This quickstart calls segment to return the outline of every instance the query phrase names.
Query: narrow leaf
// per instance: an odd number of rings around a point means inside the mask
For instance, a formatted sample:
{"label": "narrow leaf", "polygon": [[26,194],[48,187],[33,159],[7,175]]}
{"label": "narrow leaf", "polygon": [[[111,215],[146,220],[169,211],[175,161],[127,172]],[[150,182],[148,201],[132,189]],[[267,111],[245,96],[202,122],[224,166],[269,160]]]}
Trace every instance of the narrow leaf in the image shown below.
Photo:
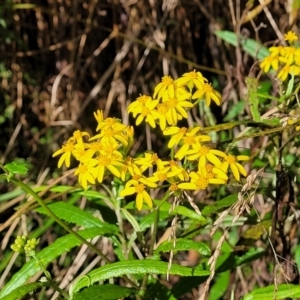
{"label": "narrow leaf", "polygon": [[238,194],[232,194],[218,201],[217,201],[213,204],[208,205],[206,206],[202,209],[202,213],[204,216],[208,216],[214,213],[223,208],[225,208],[229,207],[234,204],[237,200],[238,198]]}
{"label": "narrow leaf", "polygon": [[254,58],[261,60],[270,54],[267,48],[263,46],[259,43],[252,39],[247,38],[243,36],[239,36],[239,40],[237,36],[234,32],[226,31],[215,31],[214,33],[220,38],[226,42],[236,47],[237,46],[239,42],[244,51],[246,52]]}
{"label": "narrow leaf", "polygon": [[137,294],[138,291],[131,288],[129,288],[117,285],[109,284],[105,284],[107,285],[100,285],[89,287],[85,289],[81,292],[77,294],[74,295],[73,300],[109,300],[122,299],[129,296]]}
{"label": "narrow leaf", "polygon": [[286,284],[282,284],[276,286],[272,285],[265,287],[256,289],[247,295],[243,297],[243,300],[271,300],[275,299],[278,300],[282,299],[291,298],[295,299],[300,297],[300,286],[298,285]]}
{"label": "narrow leaf", "polygon": [[198,242],[188,239],[181,238],[176,240],[175,248],[174,246],[174,242],[172,241],[166,241],[161,244],[155,251],[154,254],[157,255],[161,252],[168,252],[172,250],[175,251],[185,251],[194,250],[205,256],[210,256],[211,252],[209,247],[205,244],[201,242]]}
{"label": "narrow leaf", "polygon": [[96,269],[92,271],[85,276],[78,278],[72,285],[69,292],[71,296],[83,288],[91,285],[98,281],[105,280],[114,277],[119,277],[124,275],[135,274],[167,274],[185,276],[208,276],[211,272],[198,268],[190,268],[178,265],[173,264],[171,268],[168,273],[168,263],[159,261],[147,260],[134,260],[132,261],[123,261],[110,264]]}
{"label": "narrow leaf", "polygon": [[[86,228],[99,227],[107,230],[106,234],[107,233],[118,233],[118,227],[114,225],[105,223],[93,216],[89,213],[82,210],[68,203],[64,202],[57,202],[48,205],[51,211],[59,217],[59,218],[71,223],[82,226]],[[44,209],[40,207],[36,211],[44,214],[48,214]]]}
{"label": "narrow leaf", "polygon": [[7,300],[22,299],[23,297],[36,290],[43,287],[49,287],[52,285],[48,282],[33,282],[35,283],[30,283],[19,287],[14,290],[5,296],[1,297],[0,300]]}

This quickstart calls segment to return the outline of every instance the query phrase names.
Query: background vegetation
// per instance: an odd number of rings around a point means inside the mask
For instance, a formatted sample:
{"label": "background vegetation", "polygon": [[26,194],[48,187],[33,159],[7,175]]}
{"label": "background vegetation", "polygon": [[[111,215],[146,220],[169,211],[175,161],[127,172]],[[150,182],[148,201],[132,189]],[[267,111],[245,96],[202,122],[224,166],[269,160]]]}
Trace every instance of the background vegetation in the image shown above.
{"label": "background vegetation", "polygon": [[[297,296],[300,290],[293,290],[293,284],[299,284],[298,266],[300,262],[299,231],[299,197],[298,192],[299,156],[297,135],[289,131],[267,132],[267,127],[262,127],[256,132],[242,123],[253,120],[253,108],[248,96],[252,90],[259,102],[255,111],[282,120],[285,115],[275,115],[271,109],[280,105],[279,99],[283,94],[277,80],[260,72],[258,60],[263,58],[268,47],[283,40],[283,34],[292,28],[299,36],[298,1],[269,0],[254,1],[194,0],[136,1],[62,0],[30,2],[6,0],[0,4],[0,163],[5,164],[12,161],[25,162],[30,170],[26,176],[16,174],[48,204],[60,219],[64,219],[64,209],[78,208],[101,221],[101,231],[84,222],[83,215],[66,220],[69,226],[86,230],[82,235],[105,254],[113,262],[122,262],[122,245],[118,244],[116,231],[120,225],[125,243],[130,251],[129,259],[147,257],[151,238],[153,214],[146,211],[136,214],[133,202],[128,201],[127,208],[132,214],[114,215],[114,206],[109,204],[114,192],[112,188],[97,187],[85,193],[80,189],[72,170],[64,172],[57,169],[57,159],[51,156],[77,129],[93,133],[97,125],[92,113],[98,109],[103,110],[105,116],[121,118],[124,124],[135,124],[125,108],[141,94],[152,94],[155,86],[165,74],[176,78],[193,69],[201,72],[222,94],[222,105],[208,108],[203,105],[193,108],[191,114],[200,126],[208,127],[231,122],[232,126],[211,128],[212,139],[223,148],[251,156],[246,168],[254,176],[250,182],[252,190],[246,189],[248,202],[239,202],[238,194],[246,183],[234,184],[231,180],[226,187],[215,188],[193,195],[193,199],[202,212],[201,218],[188,201],[180,203],[180,209],[169,213],[171,202],[161,210],[156,240],[167,241],[170,233],[166,228],[177,228],[172,232],[179,238],[188,238],[200,245],[177,242],[178,251],[172,252],[172,241],[155,253],[163,264],[169,261],[182,266],[203,267],[197,276],[188,277],[183,269],[166,274],[168,269],[162,264],[156,277],[144,278],[145,299],[197,299],[204,295],[209,299],[263,299],[250,293],[267,286],[266,294],[270,300],[280,285],[290,283],[282,288],[284,299],[291,290]],[[75,278],[105,264],[90,248],[67,234],[31,196],[2,178],[0,184],[0,230],[1,240],[0,287],[11,291],[27,281],[37,282],[43,274],[34,260],[30,266],[24,256],[14,254],[10,247],[18,234],[40,239],[36,252],[49,249],[42,261],[62,290],[69,291],[70,285]],[[145,131],[145,127],[135,127],[135,143],[131,151],[132,156],[151,149],[161,157],[167,156],[166,139],[157,132]],[[55,299],[59,294],[46,284],[31,287],[38,290],[31,299]],[[114,276],[98,275],[95,280],[121,287],[129,286],[125,278],[111,279],[123,275],[114,273]],[[203,293],[210,268],[205,265],[211,256],[215,262],[216,275],[209,284],[209,293]],[[137,298],[131,290],[120,290],[120,297]],[[293,102],[298,92],[298,80],[293,81]],[[20,284],[13,285],[11,279],[14,274],[20,274]],[[248,79],[259,76],[259,85],[252,87]],[[293,116],[299,114],[297,104],[293,109]],[[144,261],[145,273],[156,273],[147,268]],[[90,284],[77,285],[78,290]],[[130,279],[137,281],[144,277],[140,276]],[[247,41],[255,42],[253,49]],[[233,139],[247,135],[239,141]],[[212,228],[216,233],[210,236]]]}

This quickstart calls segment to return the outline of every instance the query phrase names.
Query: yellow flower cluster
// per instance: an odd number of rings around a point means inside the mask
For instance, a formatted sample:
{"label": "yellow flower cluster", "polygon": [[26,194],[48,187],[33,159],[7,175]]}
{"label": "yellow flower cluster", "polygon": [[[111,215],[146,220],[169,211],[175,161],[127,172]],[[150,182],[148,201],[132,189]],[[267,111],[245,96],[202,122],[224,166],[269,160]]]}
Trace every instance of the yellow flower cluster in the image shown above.
{"label": "yellow flower cluster", "polygon": [[[192,128],[177,127],[178,121],[188,117],[187,111],[201,100],[205,100],[207,106],[213,101],[219,106],[221,102],[221,95],[208,82],[200,72],[192,71],[175,80],[168,76],[164,76],[159,84],[155,87],[153,97],[142,95],[128,106],[128,110],[136,120],[137,125],[144,121],[154,128],[158,125],[165,136],[170,136],[168,146],[173,154],[170,159],[162,160],[154,153],[146,153],[141,157],[134,158],[127,155],[129,149],[132,144],[134,132],[132,127],[123,125],[119,119],[113,118],[104,119],[102,111],[97,111],[94,115],[98,124],[96,131],[100,132],[91,138],[87,132],[75,131],[73,135],[53,156],[61,155],[58,164],[60,168],[64,163],[69,168],[72,155],[79,163],[75,171],[82,188],[87,189],[89,184],[101,183],[108,172],[120,179],[126,184],[124,188],[120,193],[121,197],[136,195],[136,208],[141,211],[144,202],[152,209],[153,203],[148,190],[163,187],[168,187],[170,191],[179,193],[183,190],[205,190],[209,184],[226,184],[228,180],[228,173],[230,169],[236,181],[240,181],[240,175],[246,176],[246,171],[239,161],[249,160],[247,156],[234,156],[209,147],[206,142],[210,142],[210,137],[201,133],[201,128],[197,126]],[[150,169],[152,176],[144,175]]]}
{"label": "yellow flower cluster", "polygon": [[300,74],[300,48],[295,47],[295,43],[298,39],[297,35],[294,32],[290,31],[284,35],[285,40],[289,43],[289,46],[282,46],[282,45],[270,47],[269,49],[270,55],[264,58],[260,64],[260,67],[266,74],[272,66],[272,69],[277,72],[277,78],[282,81],[286,80],[289,75],[295,75],[295,76]]}

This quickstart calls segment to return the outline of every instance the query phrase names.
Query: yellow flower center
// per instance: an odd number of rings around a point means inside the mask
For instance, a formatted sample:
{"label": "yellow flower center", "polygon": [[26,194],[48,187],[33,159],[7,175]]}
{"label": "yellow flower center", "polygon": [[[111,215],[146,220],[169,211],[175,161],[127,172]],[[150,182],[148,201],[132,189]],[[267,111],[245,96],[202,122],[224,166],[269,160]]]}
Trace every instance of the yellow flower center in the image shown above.
{"label": "yellow flower center", "polygon": [[171,108],[176,107],[178,104],[178,100],[175,98],[170,98],[168,102]]}
{"label": "yellow flower center", "polygon": [[195,137],[193,136],[188,136],[183,138],[185,144],[191,145],[195,143]]}
{"label": "yellow flower center", "polygon": [[185,134],[187,132],[187,128],[183,127],[181,129],[180,127],[179,133],[181,133]]}
{"label": "yellow flower center", "polygon": [[162,82],[165,87],[167,87],[171,85],[172,85],[173,81],[173,79],[169,76],[166,76],[162,77]]}
{"label": "yellow flower center", "polygon": [[235,156],[231,155],[228,155],[227,157],[227,161],[229,164],[237,162],[236,161]]}
{"label": "yellow flower center", "polygon": [[178,185],[176,184],[171,184],[169,188],[170,191],[177,191],[178,189]]}
{"label": "yellow flower center", "polygon": [[195,184],[197,185],[198,189],[205,190],[207,187],[209,183],[208,179],[207,178],[203,176],[198,176],[200,177],[196,180]]}
{"label": "yellow flower center", "polygon": [[146,102],[150,97],[145,95],[143,95],[139,97],[135,100],[137,101],[141,103],[141,104],[145,104]]}
{"label": "yellow flower center", "polygon": [[144,116],[146,116],[150,114],[150,110],[148,108],[144,107],[143,106],[141,114]]}
{"label": "yellow flower center", "polygon": [[105,123],[109,126],[110,126],[116,123],[116,119],[114,118],[107,118],[105,121]]}
{"label": "yellow flower center", "polygon": [[141,177],[141,175],[135,174],[133,176],[133,180],[134,180],[138,181]]}
{"label": "yellow flower center", "polygon": [[151,157],[152,162],[154,162],[154,163],[159,159],[156,153],[154,153]]}
{"label": "yellow flower center", "polygon": [[215,167],[211,164],[206,164],[206,171],[208,172],[212,172],[212,169]]}
{"label": "yellow flower center", "polygon": [[201,146],[199,149],[199,151],[198,151],[200,155],[205,155],[209,153],[210,148],[205,146]]}
{"label": "yellow flower center", "polygon": [[103,149],[103,145],[99,142],[94,142],[90,144],[89,143],[89,148],[96,152],[97,151],[99,151]]}
{"label": "yellow flower center", "polygon": [[178,166],[178,163],[176,161],[172,160],[169,162],[170,167],[171,166],[172,167],[176,166],[174,167]]}
{"label": "yellow flower center", "polygon": [[74,150],[74,146],[73,142],[67,142],[63,147],[64,152],[72,152]]}
{"label": "yellow flower center", "polygon": [[144,184],[140,183],[142,184],[137,184],[135,187],[136,193],[142,193],[144,190]]}
{"label": "yellow flower center", "polygon": [[161,103],[157,105],[157,111],[161,114],[163,115],[167,113],[169,109],[169,106],[168,105],[164,103]]}
{"label": "yellow flower center", "polygon": [[88,168],[84,165],[80,164],[82,165],[79,165],[78,169],[77,167],[78,173],[79,174],[85,174],[88,170]]}
{"label": "yellow flower center", "polygon": [[105,156],[99,156],[98,159],[98,164],[101,166],[106,166],[111,164],[111,159]]}
{"label": "yellow flower center", "polygon": [[213,89],[211,85],[210,84],[206,84],[206,82],[203,87],[204,91],[208,93],[211,93]]}
{"label": "yellow flower center", "polygon": [[156,176],[158,177],[160,182],[162,182],[166,180],[167,179],[167,175],[165,173],[161,173]]}

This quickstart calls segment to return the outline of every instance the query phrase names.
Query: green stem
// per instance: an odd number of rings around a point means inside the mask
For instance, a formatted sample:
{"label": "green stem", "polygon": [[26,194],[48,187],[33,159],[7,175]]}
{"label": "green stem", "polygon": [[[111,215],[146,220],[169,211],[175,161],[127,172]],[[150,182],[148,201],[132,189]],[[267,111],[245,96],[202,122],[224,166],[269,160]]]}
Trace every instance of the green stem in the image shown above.
{"label": "green stem", "polygon": [[53,219],[62,227],[68,232],[72,235],[78,239],[87,246],[104,260],[108,263],[112,262],[100,251],[95,246],[90,243],[76,232],[70,228],[60,219],[54,214],[38,195],[28,186],[21,181],[15,178],[16,177],[11,177],[10,180],[11,181],[15,184],[20,187],[26,192],[31,195],[48,214],[52,219]]}
{"label": "green stem", "polygon": [[46,269],[45,267],[40,260],[35,254],[30,255],[36,260],[42,269],[44,274],[46,277],[48,281],[55,290],[66,299],[70,299],[69,295],[58,286],[55,281],[53,281],[50,274]]}
{"label": "green stem", "polygon": [[[150,245],[149,250],[149,256],[152,256],[153,254],[155,244],[156,240],[158,226],[159,218],[159,210],[160,208],[163,204],[168,199],[170,195],[170,191],[168,190],[163,198],[162,200],[161,198],[161,202],[154,210],[155,214],[154,215],[153,229],[152,229]],[[147,283],[149,275],[147,274],[146,274],[143,279],[142,285],[141,286],[141,290],[146,290]]]}

